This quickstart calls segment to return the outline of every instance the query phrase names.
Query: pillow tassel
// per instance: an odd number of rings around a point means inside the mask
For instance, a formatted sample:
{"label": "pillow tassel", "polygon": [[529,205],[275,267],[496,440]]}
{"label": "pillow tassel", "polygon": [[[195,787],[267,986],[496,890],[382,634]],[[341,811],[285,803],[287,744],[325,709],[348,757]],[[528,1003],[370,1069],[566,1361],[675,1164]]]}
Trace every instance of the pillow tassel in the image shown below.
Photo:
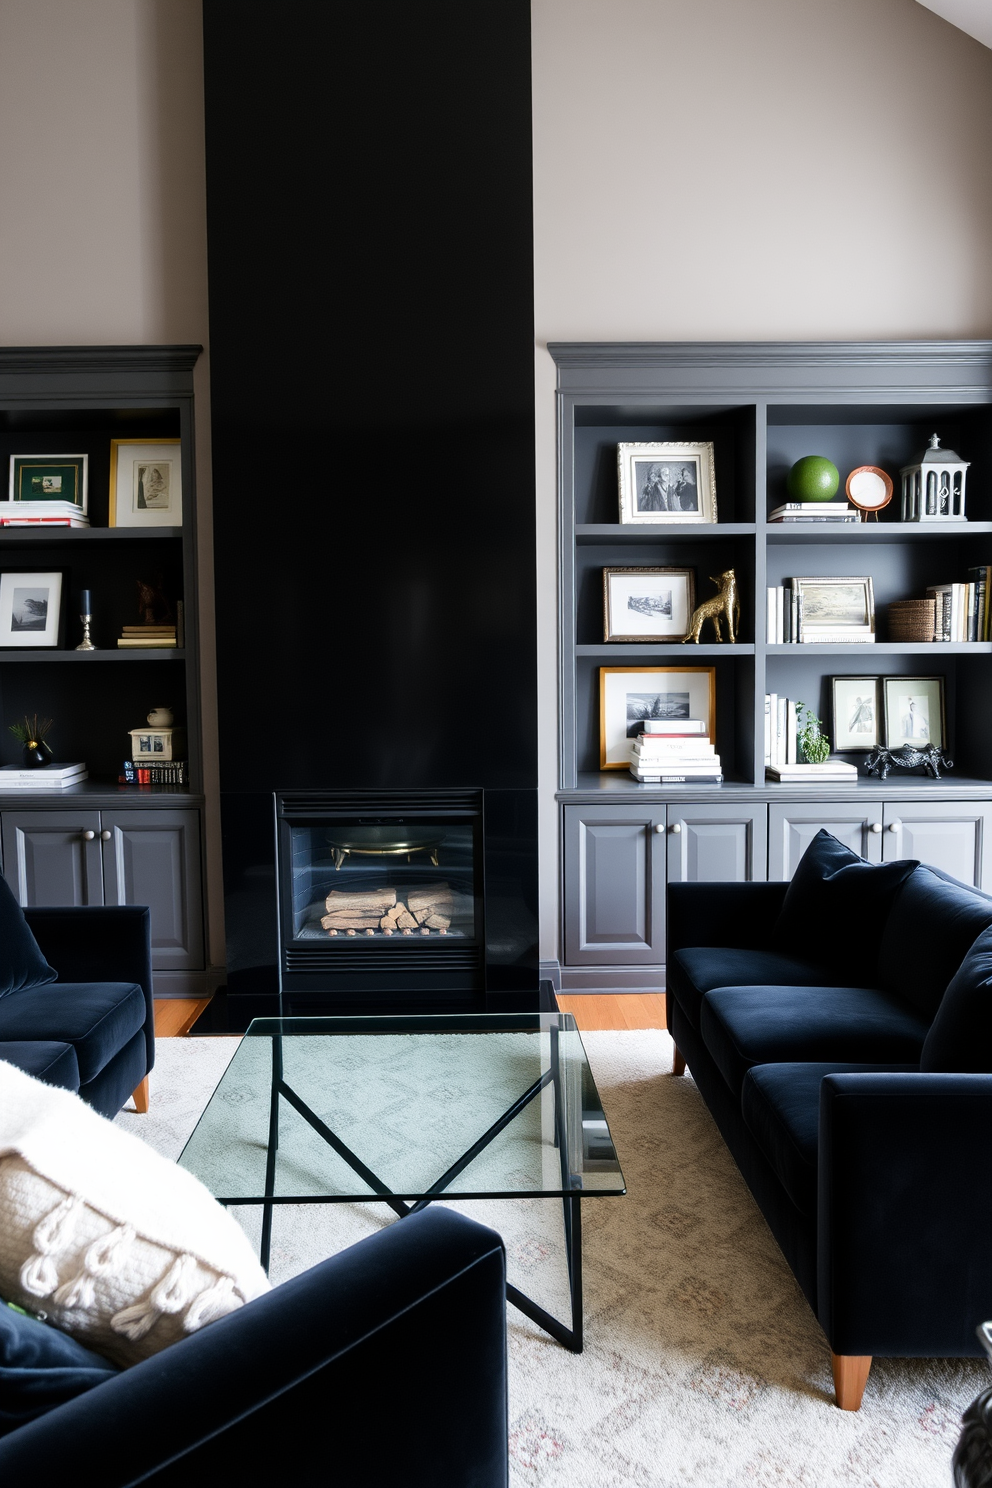
{"label": "pillow tassel", "polygon": [[183,1321],[184,1332],[191,1333],[244,1305],[243,1299],[237,1294],[232,1277],[223,1276],[216,1284],[201,1292],[190,1305]]}
{"label": "pillow tassel", "polygon": [[113,1331],[124,1336],[132,1342],[138,1341],[144,1337],[162,1314],[147,1301],[121,1310],[111,1318],[110,1325]]}
{"label": "pillow tassel", "polygon": [[36,1225],[33,1236],[33,1243],[36,1251],[45,1255],[64,1248],[71,1237],[74,1230],[77,1213],[82,1206],[82,1202],[78,1197],[69,1195]]}
{"label": "pillow tassel", "polygon": [[150,1295],[150,1302],[159,1312],[173,1314],[182,1311],[190,1301],[194,1289],[193,1284],[197,1263],[194,1257],[187,1253],[183,1253],[175,1261],[164,1277],[157,1284]]}
{"label": "pillow tassel", "polygon": [[58,1288],[54,1295],[53,1301],[58,1305],[72,1310],[92,1310],[95,1303],[95,1278],[84,1268],[77,1275]]}
{"label": "pillow tassel", "polygon": [[116,1272],[120,1274],[123,1269],[123,1262],[135,1238],[135,1232],[132,1226],[123,1224],[92,1242],[86,1251],[83,1268],[93,1276],[97,1277]]}
{"label": "pillow tassel", "polygon": [[32,1254],[22,1265],[19,1275],[21,1285],[26,1292],[35,1297],[46,1297],[52,1293],[59,1284],[58,1267],[49,1255]]}

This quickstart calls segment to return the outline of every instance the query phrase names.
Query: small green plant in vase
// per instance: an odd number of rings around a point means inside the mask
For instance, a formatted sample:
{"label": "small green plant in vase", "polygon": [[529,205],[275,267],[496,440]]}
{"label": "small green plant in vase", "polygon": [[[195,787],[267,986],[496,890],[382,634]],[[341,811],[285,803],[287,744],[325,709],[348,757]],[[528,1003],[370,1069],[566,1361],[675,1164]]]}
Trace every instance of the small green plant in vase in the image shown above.
{"label": "small green plant in vase", "polygon": [[819,764],[826,761],[831,751],[829,741],[822,731],[822,724],[815,714],[801,701],[796,701],[797,728],[797,741],[806,762],[813,764]]}
{"label": "small green plant in vase", "polygon": [[25,716],[23,722],[9,725],[9,729],[22,744],[22,762],[24,767],[29,768],[43,767],[51,762],[53,757],[52,751],[46,740],[46,736],[52,726],[52,719],[40,719],[36,713],[31,717]]}

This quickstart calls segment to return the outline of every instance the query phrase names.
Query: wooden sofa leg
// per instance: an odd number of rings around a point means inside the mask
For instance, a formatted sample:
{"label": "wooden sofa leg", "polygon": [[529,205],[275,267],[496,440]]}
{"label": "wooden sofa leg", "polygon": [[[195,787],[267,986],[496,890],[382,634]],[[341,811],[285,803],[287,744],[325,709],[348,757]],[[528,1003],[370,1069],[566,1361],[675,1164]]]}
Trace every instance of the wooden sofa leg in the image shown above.
{"label": "wooden sofa leg", "polygon": [[677,1046],[674,1046],[673,1060],[672,1065],[672,1074],[676,1076],[680,1076],[684,1074],[686,1068],[686,1064],[685,1060]]}
{"label": "wooden sofa leg", "polygon": [[837,1406],[842,1410],[855,1411],[860,1409],[872,1361],[872,1356],[844,1356],[831,1353],[831,1358]]}
{"label": "wooden sofa leg", "polygon": [[133,1092],[132,1097],[136,1112],[140,1114],[147,1114],[149,1107],[149,1082],[147,1074]]}

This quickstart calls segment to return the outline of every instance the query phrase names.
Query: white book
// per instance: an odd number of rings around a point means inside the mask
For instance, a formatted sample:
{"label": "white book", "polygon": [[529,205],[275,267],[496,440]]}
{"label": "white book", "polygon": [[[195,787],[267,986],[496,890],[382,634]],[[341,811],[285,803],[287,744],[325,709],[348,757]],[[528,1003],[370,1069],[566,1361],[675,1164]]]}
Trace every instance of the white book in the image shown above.
{"label": "white book", "polygon": [[795,501],[783,503],[773,509],[770,514],[771,518],[784,513],[799,515],[805,513],[825,515],[830,514],[856,513],[846,499],[827,501]]}
{"label": "white book", "polygon": [[57,792],[75,786],[88,778],[88,772],[84,772],[80,775],[62,780],[31,781],[14,779],[8,779],[0,781],[0,794],[4,791],[15,791],[21,793],[46,792]]}
{"label": "white book", "polygon": [[691,738],[662,737],[657,740],[642,736],[630,742],[634,752],[641,756],[664,758],[688,754],[709,755],[716,751],[713,743],[701,737]]}
{"label": "white book", "polygon": [[645,719],[642,724],[642,735],[664,735],[668,734],[681,735],[707,734],[707,721],[700,719]]}
{"label": "white book", "polygon": [[86,765],[82,763],[61,764],[53,763],[48,765],[35,768],[26,768],[22,766],[10,765],[0,767],[0,777],[6,781],[21,778],[28,780],[39,780],[37,779],[58,780],[86,773]]}
{"label": "white book", "polygon": [[793,765],[797,764],[797,714],[795,700],[787,699],[787,706],[786,765]]}
{"label": "white book", "polygon": [[835,758],[831,758],[825,761],[817,763],[801,763],[779,767],[771,767],[774,774],[793,776],[797,778],[804,778],[830,773],[847,775],[851,777],[856,777],[858,773],[856,766]]}
{"label": "white book", "polygon": [[832,630],[825,628],[804,631],[802,639],[804,644],[839,644],[874,643],[876,638],[872,632],[866,629],[860,629],[853,627],[846,627],[840,629]]}
{"label": "white book", "polygon": [[776,590],[774,586],[768,586],[766,592],[766,639],[769,644],[774,644],[776,639]]}
{"label": "white book", "polygon": [[771,762],[771,694],[766,693],[764,703],[764,762],[767,767]]}
{"label": "white book", "polygon": [[777,703],[776,738],[773,764],[784,764],[786,760],[786,743],[787,709],[788,698],[779,695]]}
{"label": "white book", "polygon": [[638,773],[667,776],[676,774],[695,775],[710,775],[723,772],[719,757],[707,760],[695,762],[682,762],[660,765],[632,760],[630,768]]}

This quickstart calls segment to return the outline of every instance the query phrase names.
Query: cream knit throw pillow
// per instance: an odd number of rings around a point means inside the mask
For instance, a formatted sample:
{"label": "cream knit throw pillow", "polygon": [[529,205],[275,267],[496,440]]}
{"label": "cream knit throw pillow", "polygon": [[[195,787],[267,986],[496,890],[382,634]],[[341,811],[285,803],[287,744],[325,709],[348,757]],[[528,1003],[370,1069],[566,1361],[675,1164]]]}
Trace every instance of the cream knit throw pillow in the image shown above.
{"label": "cream knit throw pillow", "polygon": [[270,1289],[269,1283],[243,1231],[198,1180],[92,1110],[77,1095],[48,1086],[0,1060],[0,1296],[37,1313],[119,1365],[130,1366]]}

